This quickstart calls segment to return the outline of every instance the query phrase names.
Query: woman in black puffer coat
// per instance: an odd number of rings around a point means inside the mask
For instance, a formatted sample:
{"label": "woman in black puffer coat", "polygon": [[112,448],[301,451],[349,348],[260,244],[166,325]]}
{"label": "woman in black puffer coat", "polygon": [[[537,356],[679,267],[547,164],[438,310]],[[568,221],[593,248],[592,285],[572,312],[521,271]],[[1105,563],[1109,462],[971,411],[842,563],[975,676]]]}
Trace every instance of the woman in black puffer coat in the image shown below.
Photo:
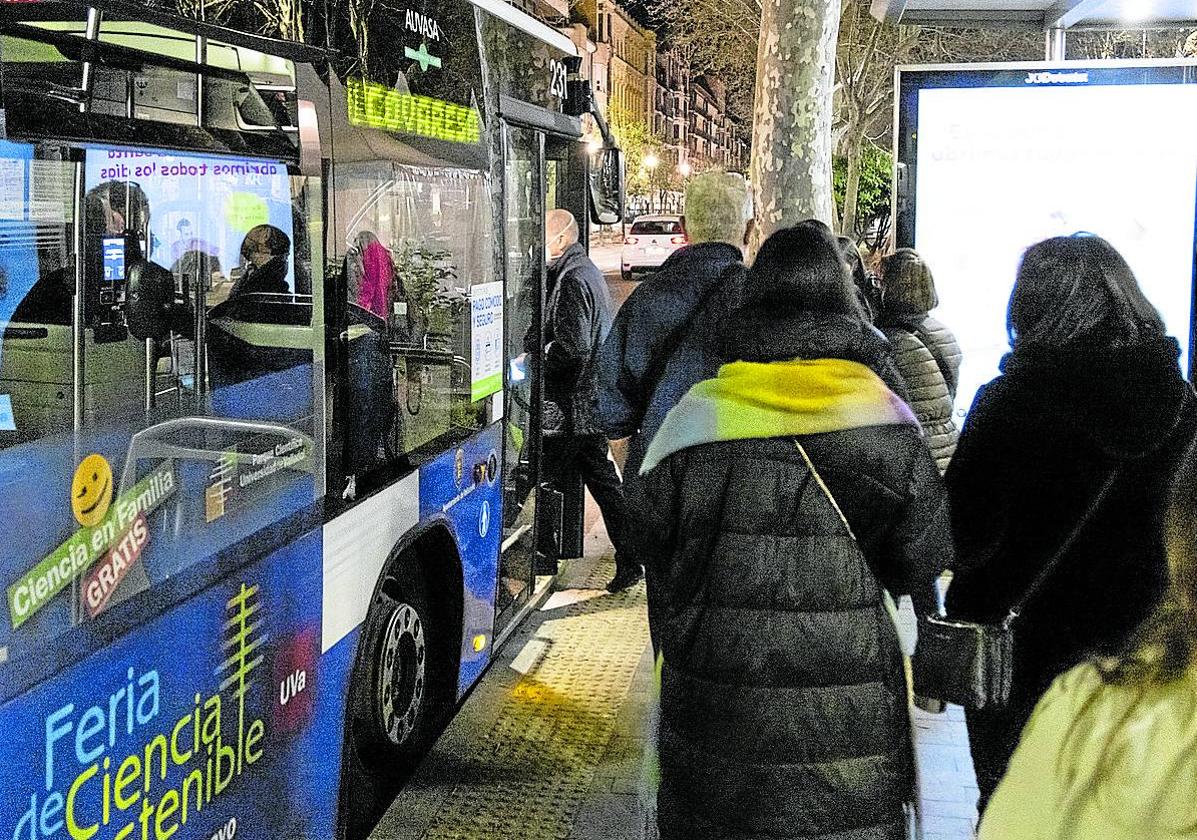
{"label": "woman in black puffer coat", "polygon": [[958,344],[950,329],[927,314],[939,304],[932,275],[926,264],[913,249],[903,248],[886,258],[882,265],[881,290],[881,309],[876,322],[893,346],[898,368],[906,384],[910,403],[920,421],[940,471],[945,471],[956,448],[959,432],[952,416],[962,355]]}
{"label": "woman in black puffer coat", "polygon": [[1197,429],[1197,401],[1178,364],[1179,346],[1141,290],[1128,264],[1109,243],[1093,235],[1051,239],[1033,246],[1024,254],[1010,302],[1008,320],[1012,351],[1001,363],[1002,374],[978,391],[946,479],[952,503],[953,530],[961,561],[947,596],[948,615],[987,622],[1003,618],[1087,511],[1111,475],[1115,481],[1049,579],[1023,612],[1018,626],[1011,701],[1004,709],[967,712],[970,743],[983,807],[999,782],[1033,708],[1055,678],[1089,656],[1116,654],[1153,611],[1167,584],[1162,522],[1170,481]]}
{"label": "woman in black puffer coat", "polygon": [[[658,824],[663,840],[814,838],[842,840],[901,840],[904,836],[903,803],[911,798],[914,780],[906,682],[896,629],[882,592],[911,593],[922,610],[933,608],[933,581],[953,558],[942,482],[912,413],[875,372],[888,358],[887,343],[863,321],[834,239],[823,226],[809,223],[776,234],[765,243],[747,281],[745,304],[722,329],[727,363],[715,378],[699,384],[671,411],[646,455],[642,533],[653,535],[659,585],[662,670],[659,758]],[[838,503],[852,532],[822,490],[807,456]]]}

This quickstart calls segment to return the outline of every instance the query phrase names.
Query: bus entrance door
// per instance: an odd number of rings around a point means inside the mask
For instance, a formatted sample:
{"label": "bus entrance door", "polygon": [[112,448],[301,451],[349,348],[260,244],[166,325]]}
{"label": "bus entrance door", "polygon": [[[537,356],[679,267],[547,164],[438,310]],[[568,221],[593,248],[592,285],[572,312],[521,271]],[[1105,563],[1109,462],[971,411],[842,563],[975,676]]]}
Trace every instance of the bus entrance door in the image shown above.
{"label": "bus entrance door", "polygon": [[540,462],[543,403],[543,383],[537,359],[543,336],[542,321],[545,299],[543,134],[529,129],[505,126],[504,142],[506,154],[504,199],[506,282],[504,309],[508,388],[505,392],[503,539],[499,587],[496,603],[496,635],[511,623],[534,592],[540,513]]}

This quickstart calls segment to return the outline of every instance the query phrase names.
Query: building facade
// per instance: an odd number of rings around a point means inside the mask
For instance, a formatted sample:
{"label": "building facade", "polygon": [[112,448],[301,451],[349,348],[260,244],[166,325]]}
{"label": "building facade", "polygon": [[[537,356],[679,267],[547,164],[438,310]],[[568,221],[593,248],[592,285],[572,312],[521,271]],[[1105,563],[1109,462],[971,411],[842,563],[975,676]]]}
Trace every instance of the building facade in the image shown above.
{"label": "building facade", "polygon": [[[683,181],[691,174],[714,168],[743,173],[749,165],[749,128],[729,114],[726,86],[711,74],[696,74],[679,50],[659,48],[657,37],[614,0],[510,0],[559,28],[575,44],[582,59],[581,75],[591,81],[596,100],[617,135],[647,136],[659,154],[659,166],[668,167]],[[644,131],[628,131],[639,126]]]}
{"label": "building facade", "polygon": [[668,161],[686,173],[692,167],[688,146],[690,110],[690,96],[691,74],[689,66],[679,56],[675,50],[668,50],[657,53],[657,64],[653,134],[661,140]]}
{"label": "building facade", "polygon": [[641,26],[626,9],[611,0],[582,0],[574,8],[574,19],[587,27],[589,39],[596,46],[591,68],[596,100],[618,132],[619,125],[634,123],[651,127],[655,94],[657,39],[655,33]]}

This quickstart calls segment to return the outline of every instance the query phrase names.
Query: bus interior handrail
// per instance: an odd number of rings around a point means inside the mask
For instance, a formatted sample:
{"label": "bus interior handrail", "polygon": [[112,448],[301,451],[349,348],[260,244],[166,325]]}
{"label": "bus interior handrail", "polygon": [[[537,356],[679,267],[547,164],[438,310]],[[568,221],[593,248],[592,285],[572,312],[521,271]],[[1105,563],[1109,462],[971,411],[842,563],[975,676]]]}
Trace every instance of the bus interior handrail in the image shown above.
{"label": "bus interior handrail", "polygon": [[136,466],[139,460],[176,458],[215,461],[225,454],[226,449],[214,450],[189,447],[171,443],[160,438],[186,431],[232,432],[247,435],[273,435],[301,440],[306,451],[312,453],[314,441],[311,437],[288,426],[273,423],[206,417],[186,417],[161,422],[135,433],[131,437],[121,478],[120,491],[125,492],[136,483]]}

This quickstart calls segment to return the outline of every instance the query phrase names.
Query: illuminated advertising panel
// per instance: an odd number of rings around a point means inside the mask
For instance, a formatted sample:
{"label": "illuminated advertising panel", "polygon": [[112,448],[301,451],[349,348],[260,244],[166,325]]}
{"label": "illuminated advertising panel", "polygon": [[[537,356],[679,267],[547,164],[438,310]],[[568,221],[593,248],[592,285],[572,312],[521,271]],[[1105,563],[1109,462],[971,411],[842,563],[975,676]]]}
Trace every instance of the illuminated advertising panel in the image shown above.
{"label": "illuminated advertising panel", "polygon": [[1117,66],[1074,64],[1066,69],[1047,69],[1040,65],[902,71],[899,116],[899,161],[907,167],[912,187],[897,220],[898,245],[916,247],[935,275],[940,304],[935,313],[958,337],[964,355],[955,410],[963,417],[981,385],[998,375],[999,361],[1010,349],[1005,316],[1021,256],[1030,245],[1051,237],[1086,232],[1106,238],[1125,256],[1147,297],[1160,310],[1170,335],[1181,341],[1183,370],[1188,370],[1192,310],[1197,173],[1197,67],[1191,65]]}

